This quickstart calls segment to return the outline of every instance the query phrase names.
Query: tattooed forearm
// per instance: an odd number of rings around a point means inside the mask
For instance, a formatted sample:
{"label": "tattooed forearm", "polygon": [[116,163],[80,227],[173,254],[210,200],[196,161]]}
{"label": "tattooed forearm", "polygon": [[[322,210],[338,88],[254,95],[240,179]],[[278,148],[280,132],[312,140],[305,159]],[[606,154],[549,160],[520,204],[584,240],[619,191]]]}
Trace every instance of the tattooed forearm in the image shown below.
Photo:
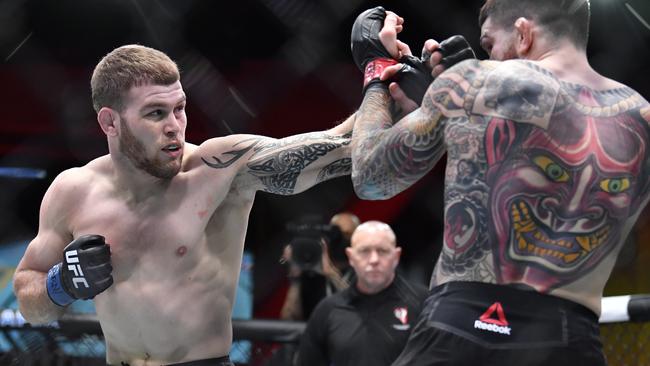
{"label": "tattooed forearm", "polygon": [[292,194],[306,189],[319,182],[342,175],[349,174],[351,162],[348,156],[351,137],[351,131],[344,134],[340,134],[324,132],[308,133],[281,139],[275,139],[257,136],[244,138],[235,143],[230,149],[210,158],[201,157],[202,162],[213,169],[224,169],[236,165],[247,169],[237,171],[240,183],[252,188],[279,194]]}
{"label": "tattooed forearm", "polygon": [[345,158],[333,162],[324,167],[318,174],[317,181],[320,182],[328,180],[334,177],[351,174],[352,166],[352,160],[349,158]]}
{"label": "tattooed forearm", "polygon": [[444,153],[444,120],[451,118],[467,118],[464,99],[467,92],[472,86],[475,64],[465,62],[462,67],[450,70],[434,81],[424,98],[421,107],[389,128],[385,128],[385,121],[389,120],[386,94],[374,93],[365,97],[355,128],[353,140],[353,167],[352,178],[357,192],[362,198],[371,199],[389,198],[409,187],[433,167]]}
{"label": "tattooed forearm", "polygon": [[[382,190],[377,185],[373,178],[376,172],[377,167],[372,164],[372,156],[378,155],[382,156],[381,152],[377,152],[378,145],[384,138],[383,132],[387,130],[391,124],[390,105],[390,100],[387,91],[379,90],[369,90],[366,95],[362,104],[357,114],[357,122],[353,131],[352,146],[352,179],[358,195],[363,198],[373,199],[382,198]],[[379,174],[383,173],[380,169]]]}

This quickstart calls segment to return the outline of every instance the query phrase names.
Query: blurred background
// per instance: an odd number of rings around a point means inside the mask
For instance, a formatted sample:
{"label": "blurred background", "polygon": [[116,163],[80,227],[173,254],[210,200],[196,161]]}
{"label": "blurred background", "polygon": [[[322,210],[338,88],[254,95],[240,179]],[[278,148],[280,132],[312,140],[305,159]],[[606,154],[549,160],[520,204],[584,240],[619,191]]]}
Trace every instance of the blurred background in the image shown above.
{"label": "blurred background", "polygon": [[[380,4],[406,18],[405,29],[400,38],[411,45],[417,55],[426,37],[441,40],[458,33],[467,37],[481,59],[487,57],[479,48],[478,12],[483,0],[373,1],[347,0],[245,0],[231,1],[189,0],[0,0],[0,243],[0,247],[24,243],[36,234],[40,200],[54,177],[64,169],[79,166],[107,152],[106,140],[98,125],[91,105],[89,81],[93,68],[102,56],[120,45],[136,43],[160,49],[178,62],[188,100],[188,142],[199,143],[208,138],[235,133],[250,133],[276,137],[329,128],[353,113],[361,101],[361,74],[351,61],[349,40],[352,23],[361,11]],[[361,201],[354,195],[349,177],[329,181],[299,195],[283,198],[259,192],[250,217],[246,249],[253,259],[252,284],[253,318],[276,318],[286,292],[286,271],[277,261],[290,237],[285,224],[307,217],[320,217],[325,224],[334,213],[350,210],[363,220],[382,220],[393,226],[403,250],[401,266],[410,278],[426,284],[442,241],[442,163],[430,173],[407,191],[386,202]],[[650,94],[650,4],[648,0],[592,0],[592,20],[588,54],[596,71],[633,87],[648,100]],[[629,239],[607,291],[607,295],[650,292],[650,277],[642,269],[650,263],[650,215],[644,213]],[[0,289],[10,283],[13,267],[7,263],[0,273]]]}

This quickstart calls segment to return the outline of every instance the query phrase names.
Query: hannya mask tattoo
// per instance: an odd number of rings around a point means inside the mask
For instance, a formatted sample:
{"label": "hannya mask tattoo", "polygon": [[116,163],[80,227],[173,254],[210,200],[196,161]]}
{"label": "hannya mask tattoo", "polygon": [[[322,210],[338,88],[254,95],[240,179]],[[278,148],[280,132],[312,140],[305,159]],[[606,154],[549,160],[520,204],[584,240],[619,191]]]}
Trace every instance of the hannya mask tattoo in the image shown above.
{"label": "hannya mask tattoo", "polygon": [[490,235],[492,239],[498,282],[525,282],[543,292],[578,279],[592,269],[621,242],[625,227],[640,207],[648,177],[648,126],[637,111],[611,116],[601,112],[595,99],[588,91],[581,91],[576,104],[555,112],[547,126],[517,123],[504,119],[495,118],[490,121],[486,135],[486,143],[490,192]]}

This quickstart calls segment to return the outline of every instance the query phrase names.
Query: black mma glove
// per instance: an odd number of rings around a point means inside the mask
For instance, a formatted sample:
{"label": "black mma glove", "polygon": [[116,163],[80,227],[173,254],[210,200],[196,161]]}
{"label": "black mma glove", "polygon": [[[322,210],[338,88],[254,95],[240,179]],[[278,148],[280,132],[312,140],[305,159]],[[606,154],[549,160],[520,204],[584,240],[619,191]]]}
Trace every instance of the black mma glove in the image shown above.
{"label": "black mma glove", "polygon": [[[401,88],[408,97],[419,105],[421,104],[424,94],[433,80],[430,69],[426,65],[431,55],[424,54],[420,59],[411,55],[405,56],[399,61],[405,65],[396,76],[396,80]],[[455,35],[441,42],[439,48],[434,52],[440,52],[443,56],[440,63],[447,69],[459,62],[468,59],[476,58],[474,52],[469,44],[463,36],[459,35]]]}
{"label": "black mma glove", "polygon": [[353,25],[351,33],[351,48],[354,61],[357,66],[364,74],[364,85],[363,89],[364,93],[371,86],[381,86],[386,89],[386,84],[379,79],[381,74],[386,67],[397,63],[383,45],[379,37],[379,33],[382,28],[386,14],[385,9],[380,6],[365,11],[358,16]]}
{"label": "black mma glove", "polygon": [[110,257],[110,249],[102,235],[84,235],[74,240],[64,248],[63,262],[56,264],[49,270],[46,281],[47,292],[52,302],[60,306],[65,306],[78,299],[89,299],[102,292],[112,285],[113,279],[111,274],[112,268]]}

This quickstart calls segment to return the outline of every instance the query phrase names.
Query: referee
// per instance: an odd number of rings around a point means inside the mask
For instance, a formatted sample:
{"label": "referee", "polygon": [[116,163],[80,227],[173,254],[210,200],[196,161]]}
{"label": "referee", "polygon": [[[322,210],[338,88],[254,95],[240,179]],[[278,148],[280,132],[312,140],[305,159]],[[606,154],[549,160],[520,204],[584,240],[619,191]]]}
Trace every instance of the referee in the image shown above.
{"label": "referee", "polygon": [[395,272],[401,253],[401,248],[396,246],[396,236],[387,224],[376,221],[369,221],[360,225],[353,233],[350,246],[346,250],[349,261],[356,274],[355,285],[322,300],[311,315],[301,341],[297,362],[301,366],[327,366],[390,365],[397,357],[405,344],[427,294],[426,287],[409,283]]}

